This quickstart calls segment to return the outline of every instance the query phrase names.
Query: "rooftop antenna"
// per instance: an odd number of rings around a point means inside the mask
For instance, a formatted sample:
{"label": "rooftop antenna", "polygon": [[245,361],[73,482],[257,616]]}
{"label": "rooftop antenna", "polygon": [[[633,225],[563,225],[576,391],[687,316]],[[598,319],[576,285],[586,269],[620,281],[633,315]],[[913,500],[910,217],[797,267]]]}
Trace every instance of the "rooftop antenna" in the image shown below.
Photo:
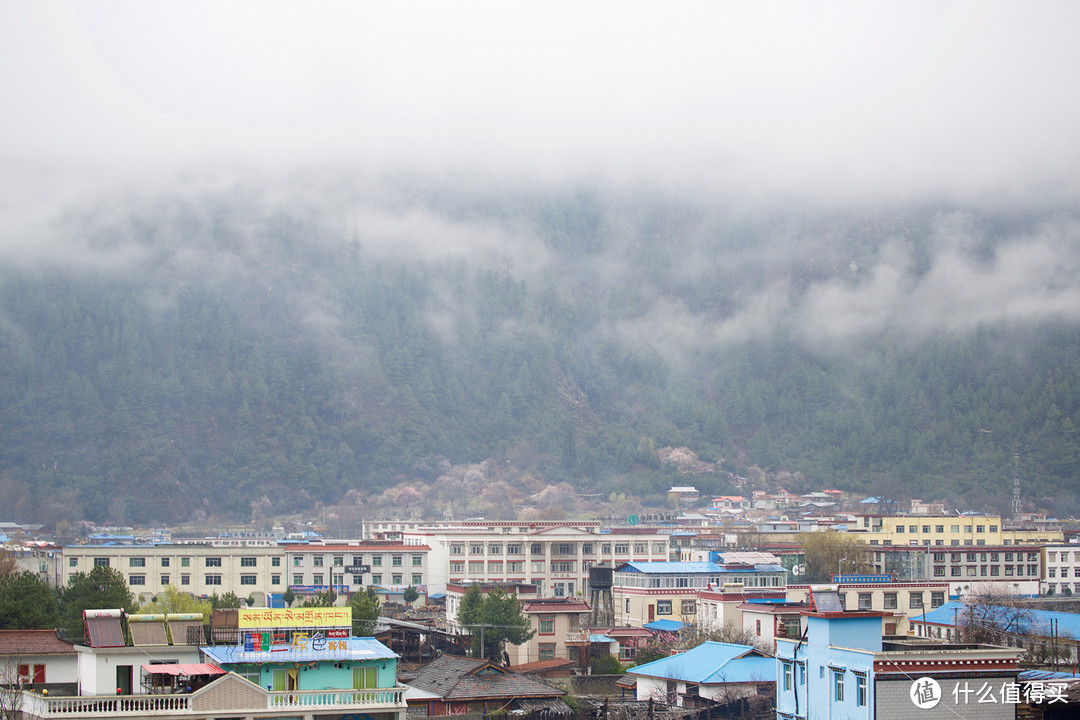
{"label": "rooftop antenna", "polygon": [[1019,452],[1013,454],[1014,462],[1014,473],[1013,488],[1012,509],[1013,519],[1019,522],[1021,511],[1020,486],[1019,469]]}

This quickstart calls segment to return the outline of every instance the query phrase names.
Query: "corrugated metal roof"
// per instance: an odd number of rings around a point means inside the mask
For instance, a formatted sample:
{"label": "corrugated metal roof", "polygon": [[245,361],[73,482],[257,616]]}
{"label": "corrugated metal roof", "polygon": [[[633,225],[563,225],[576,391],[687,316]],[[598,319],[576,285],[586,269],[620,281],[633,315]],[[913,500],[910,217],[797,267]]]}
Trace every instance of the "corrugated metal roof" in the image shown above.
{"label": "corrugated metal roof", "polygon": [[667,619],[660,619],[643,625],[644,629],[669,632],[677,632],[683,628],[683,623],[681,622]]}
{"label": "corrugated metal roof", "polygon": [[[1080,638],[1080,614],[1043,610],[1025,607],[1018,611],[1014,611],[1018,620],[1026,625],[1023,631],[1037,635],[1049,637],[1052,620],[1055,624],[1057,632]],[[966,622],[968,608],[963,601],[951,601],[925,614],[926,623],[950,626],[957,622]],[[911,616],[910,622],[923,622],[924,615]],[[1007,607],[1004,612],[1012,609]]]}
{"label": "corrugated metal roof", "polygon": [[703,684],[715,684],[776,681],[776,661],[749,646],[709,641],[688,651],[629,669],[626,674]]}
{"label": "corrugated metal roof", "polygon": [[215,665],[208,663],[198,663],[196,664],[160,664],[142,665],[142,669],[148,674],[179,676],[220,675],[226,674],[226,671]]}
{"label": "corrugated metal roof", "polygon": [[623,563],[616,569],[623,572],[628,571],[646,574],[715,574],[738,573],[770,571],[785,571],[782,566],[770,564],[758,564],[740,568],[726,568],[720,564],[702,561],[695,562],[653,561],[638,561]]}
{"label": "corrugated metal roof", "polygon": [[397,657],[395,653],[374,638],[351,637],[327,641],[325,649],[319,650],[306,649],[289,649],[277,651],[247,650],[238,645],[200,647],[204,655],[219,664],[300,662],[386,659]]}

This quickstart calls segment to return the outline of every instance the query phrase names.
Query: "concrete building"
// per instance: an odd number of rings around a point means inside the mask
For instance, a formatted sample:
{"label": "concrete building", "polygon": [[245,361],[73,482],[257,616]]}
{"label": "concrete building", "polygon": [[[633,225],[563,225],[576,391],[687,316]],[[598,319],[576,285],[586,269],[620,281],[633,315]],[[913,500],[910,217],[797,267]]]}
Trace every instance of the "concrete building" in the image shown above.
{"label": "concrete building", "polygon": [[88,573],[96,566],[113,567],[122,574],[130,589],[140,602],[147,602],[170,585],[199,597],[232,592],[242,599],[253,597],[257,606],[266,606],[270,594],[284,593],[289,579],[286,574],[284,549],[276,545],[216,545],[207,542],[184,544],[122,545],[74,545],[63,548],[64,583],[77,573]]}
{"label": "concrete building", "polygon": [[613,576],[613,592],[617,623],[639,627],[659,619],[668,619],[686,623],[696,621],[698,592],[715,588],[736,587],[748,590],[782,589],[786,584],[787,572],[777,564],[741,561],[735,555],[715,555],[715,562],[638,562],[624,563],[616,567]]}
{"label": "concrete building", "polygon": [[445,592],[448,585],[466,582],[510,582],[536,585],[541,597],[560,597],[587,596],[589,567],[605,562],[613,566],[631,560],[668,560],[668,536],[656,528],[601,528],[598,522],[580,521],[554,522],[497,522],[475,521],[452,526],[426,528],[402,534],[405,545],[423,545],[429,547],[427,584],[429,593]]}
{"label": "concrete building", "polygon": [[774,659],[749,646],[714,642],[706,642],[690,650],[632,668],[626,674],[636,678],[636,700],[658,702],[664,705],[682,707],[702,707],[712,703],[726,703],[745,698],[770,696],[776,681],[776,664]]}
{"label": "concrete building", "polygon": [[900,515],[867,515],[858,515],[858,523],[849,529],[871,545],[915,545],[935,547],[965,547],[1035,545],[1064,541],[1061,529],[1050,524],[1024,529],[1013,529],[1004,527],[1001,516],[978,516],[964,515],[944,516]]}
{"label": "concrete building", "polygon": [[284,549],[288,586],[298,595],[311,595],[331,589],[337,594],[339,604],[347,603],[351,594],[370,586],[376,587],[383,601],[400,602],[405,589],[412,586],[425,598],[429,590],[427,582],[429,548],[424,545],[387,541],[369,541],[352,544],[334,544],[310,543],[287,545]]}
{"label": "concrete building", "polygon": [[[776,638],[777,688],[776,710],[778,720],[788,720],[827,717],[833,720],[872,718],[906,720],[914,717],[932,719],[961,717],[1012,720],[1016,711],[1014,703],[1005,702],[1010,688],[1017,688],[1018,651],[1003,647],[883,640],[880,634],[881,612],[841,611],[835,593],[823,592],[817,599],[817,610],[807,613],[806,638]],[[985,696],[996,698],[986,703]]]}

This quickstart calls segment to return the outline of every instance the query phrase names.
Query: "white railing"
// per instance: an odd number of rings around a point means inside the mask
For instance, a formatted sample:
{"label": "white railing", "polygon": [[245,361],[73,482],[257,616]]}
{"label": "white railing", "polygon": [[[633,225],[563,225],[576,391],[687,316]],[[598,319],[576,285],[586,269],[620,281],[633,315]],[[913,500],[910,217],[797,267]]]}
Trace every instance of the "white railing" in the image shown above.
{"label": "white railing", "polygon": [[404,701],[404,688],[374,688],[372,689],[336,689],[281,692],[273,692],[269,694],[269,707],[273,709],[296,707],[300,708],[354,706],[401,705]]}
{"label": "white railing", "polygon": [[123,716],[148,717],[157,714],[170,714],[190,712],[191,695],[186,694],[152,695],[90,696],[67,696],[47,697],[24,691],[21,710],[28,716],[45,718],[83,716]]}
{"label": "white railing", "polygon": [[[202,707],[197,711],[192,708],[193,695],[184,693],[172,694],[105,696],[45,696],[25,691],[20,693],[19,706],[25,717],[36,718],[118,717],[151,717],[158,715],[192,714],[202,716],[214,709]],[[404,687],[390,688],[306,690],[277,692],[265,692],[265,706],[252,706],[252,710],[270,709],[307,708],[313,709],[404,706]]]}

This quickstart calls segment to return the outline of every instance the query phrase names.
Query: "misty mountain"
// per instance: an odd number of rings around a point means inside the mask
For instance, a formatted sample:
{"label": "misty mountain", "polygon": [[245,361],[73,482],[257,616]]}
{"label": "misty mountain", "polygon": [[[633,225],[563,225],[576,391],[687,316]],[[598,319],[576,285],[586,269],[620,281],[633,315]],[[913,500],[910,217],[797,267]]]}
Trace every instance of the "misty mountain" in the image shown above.
{"label": "misty mountain", "polygon": [[595,492],[653,496],[684,480],[655,450],[685,446],[717,470],[690,478],[704,492],[722,492],[754,465],[794,491],[829,487],[1006,510],[1017,456],[1027,507],[1075,513],[1080,456],[1080,247],[1075,207],[1005,207],[947,202],[846,206],[711,197],[697,191],[447,177],[435,181],[400,175],[372,181],[343,176],[140,192],[70,205],[37,227],[0,267],[0,485],[15,520],[87,519],[128,523],[180,522],[203,516],[246,521],[261,497],[278,513],[339,502],[352,490],[370,492],[412,481],[431,482],[450,465],[494,459],[515,471]]}

